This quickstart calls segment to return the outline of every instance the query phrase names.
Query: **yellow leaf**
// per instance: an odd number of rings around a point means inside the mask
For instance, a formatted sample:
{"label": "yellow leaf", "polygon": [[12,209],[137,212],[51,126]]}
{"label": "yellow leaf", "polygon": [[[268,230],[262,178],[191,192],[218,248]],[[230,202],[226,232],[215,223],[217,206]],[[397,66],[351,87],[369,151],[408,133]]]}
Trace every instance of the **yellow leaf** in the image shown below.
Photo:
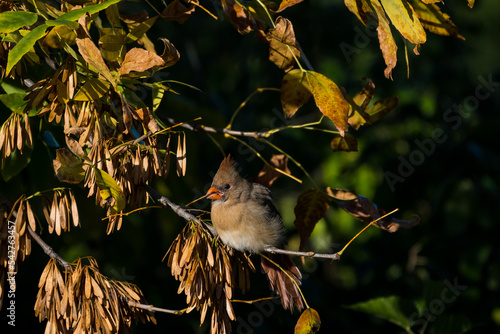
{"label": "yellow leaf", "polygon": [[425,43],[426,39],[426,34],[413,8],[406,0],[380,0],[387,15],[390,19],[392,23],[401,34],[410,42],[417,45]]}
{"label": "yellow leaf", "polygon": [[[104,171],[94,167],[96,183],[99,188],[101,197],[109,203],[111,203],[112,208],[114,213],[122,211],[125,207],[126,202],[123,193],[121,189],[114,179],[108,173]],[[111,200],[114,199],[114,202]]]}
{"label": "yellow leaf", "polygon": [[304,105],[309,99],[311,97],[311,93],[307,87],[306,73],[299,69],[295,69],[288,72],[284,77],[282,81],[281,94],[281,102],[285,116],[285,117],[290,118],[296,113],[298,109]]}
{"label": "yellow leaf", "polygon": [[331,144],[331,148],[333,152],[340,151],[352,152],[356,152],[358,151],[357,146],[357,142],[356,138],[352,135],[348,133],[346,133],[344,137],[340,136],[337,136],[332,139]]}
{"label": "yellow leaf", "polygon": [[282,1],[281,1],[280,5],[277,11],[275,12],[280,12],[284,10],[289,7],[293,6],[303,1],[304,0],[284,0]]}
{"label": "yellow leaf", "polygon": [[296,218],[293,224],[296,226],[300,236],[300,250],[304,249],[309,238],[317,222],[324,216],[330,205],[330,198],[324,191],[316,189],[309,189],[300,195],[295,206],[294,211]]}
{"label": "yellow leaf", "polygon": [[347,118],[350,107],[349,103],[344,98],[342,93],[337,85],[330,79],[319,73],[311,71],[306,71],[306,75],[308,87],[314,98],[316,105],[323,114],[332,120],[342,136],[348,128]]}
{"label": "yellow leaf", "polygon": [[383,55],[384,60],[386,64],[386,69],[384,70],[384,74],[386,78],[392,78],[392,70],[396,66],[397,60],[397,48],[396,43],[392,35],[388,19],[385,15],[379,0],[372,2],[372,3],[378,23],[377,30],[380,47]]}
{"label": "yellow leaf", "polygon": [[389,98],[385,98],[378,101],[374,102],[372,107],[366,109],[366,112],[370,115],[370,119],[372,123],[380,119],[384,116],[386,115],[397,107],[399,101],[399,97],[391,97]]}
{"label": "yellow leaf", "polygon": [[461,35],[459,34],[458,29],[453,23],[450,18],[450,16],[445,13],[441,12],[438,6],[434,4],[425,4],[419,1],[412,0],[413,6],[424,28],[428,30],[433,33],[446,36],[451,36],[463,39],[466,39]]}
{"label": "yellow leaf", "polygon": [[60,181],[71,183],[77,183],[81,182],[84,178],[85,173],[83,167],[83,162],[66,148],[60,148],[56,150],[56,158],[53,160],[53,164],[56,175]]}
{"label": "yellow leaf", "polygon": [[76,34],[73,29],[72,29],[67,26],[61,25],[63,26],[57,26],[52,28],[43,40],[41,44],[54,48],[63,48],[64,44],[60,42],[62,40],[68,45],[74,45],[76,38]]}
{"label": "yellow leaf", "polygon": [[108,91],[110,87],[110,83],[106,81],[97,78],[93,78],[86,81],[84,85],[78,91],[73,98],[73,100],[78,101],[93,101],[98,99],[105,95]]}
{"label": "yellow leaf", "polygon": [[311,308],[307,308],[300,316],[297,322],[294,330],[294,334],[311,334],[316,333],[320,330],[321,321],[319,315],[316,310]]}
{"label": "yellow leaf", "polygon": [[115,29],[115,32],[112,34],[107,34],[103,36],[99,39],[99,45],[101,49],[103,57],[105,60],[113,62],[114,61],[122,61],[124,56],[125,50],[125,33],[120,29]]}

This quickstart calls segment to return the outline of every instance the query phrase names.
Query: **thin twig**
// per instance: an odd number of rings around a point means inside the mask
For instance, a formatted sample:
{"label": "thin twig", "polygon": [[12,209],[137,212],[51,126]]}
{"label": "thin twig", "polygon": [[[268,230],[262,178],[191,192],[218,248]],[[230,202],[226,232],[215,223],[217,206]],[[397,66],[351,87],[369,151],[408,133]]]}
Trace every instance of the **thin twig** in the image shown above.
{"label": "thin twig", "polygon": [[154,189],[150,186],[146,184],[142,184],[143,188],[154,198],[159,201],[162,205],[170,207],[176,214],[187,221],[194,221],[195,223],[202,224],[216,237],[218,235],[214,227],[200,220],[195,216],[191,214],[187,211],[160,194]]}
{"label": "thin twig", "polygon": [[307,252],[299,251],[294,251],[282,249],[271,246],[267,246],[264,250],[270,253],[276,253],[289,255],[296,256],[302,256],[314,258],[322,258],[334,260],[338,260],[341,256],[337,253],[330,254],[316,253],[312,251]]}
{"label": "thin twig", "polygon": [[47,255],[52,258],[56,259],[56,261],[68,271],[72,271],[72,267],[70,263],[66,261],[47,244],[46,244],[36,232],[32,230],[28,223],[27,226],[28,231],[33,239],[38,243]]}
{"label": "thin twig", "polygon": [[129,299],[127,299],[127,302],[129,306],[137,308],[146,310],[152,312],[160,312],[172,314],[177,315],[181,315],[185,313],[187,309],[177,310],[172,310],[161,308],[155,307],[152,305],[141,304],[136,302]]}

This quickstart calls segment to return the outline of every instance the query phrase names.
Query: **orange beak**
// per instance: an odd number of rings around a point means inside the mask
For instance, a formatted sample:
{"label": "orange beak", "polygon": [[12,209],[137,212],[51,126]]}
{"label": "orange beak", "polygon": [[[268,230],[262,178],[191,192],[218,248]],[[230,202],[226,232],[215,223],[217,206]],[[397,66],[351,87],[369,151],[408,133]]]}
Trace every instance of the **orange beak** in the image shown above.
{"label": "orange beak", "polygon": [[223,192],[219,189],[213,186],[211,187],[210,187],[206,195],[207,198],[211,200],[217,200],[222,198],[223,194]]}

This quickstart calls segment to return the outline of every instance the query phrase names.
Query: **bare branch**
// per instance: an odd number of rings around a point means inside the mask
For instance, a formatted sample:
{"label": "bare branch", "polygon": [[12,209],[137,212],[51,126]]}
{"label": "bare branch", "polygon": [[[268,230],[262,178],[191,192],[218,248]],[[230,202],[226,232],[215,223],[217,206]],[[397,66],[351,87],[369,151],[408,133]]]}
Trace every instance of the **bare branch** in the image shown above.
{"label": "bare branch", "polygon": [[146,184],[142,184],[143,188],[154,198],[159,201],[162,205],[170,207],[176,214],[187,221],[193,221],[199,224],[203,224],[214,236],[218,235],[214,227],[200,220],[195,216],[191,214],[187,211],[160,194],[154,189],[150,186]]}
{"label": "bare branch", "polygon": [[264,249],[264,250],[271,253],[276,253],[289,255],[298,256],[302,256],[314,258],[322,258],[334,260],[338,260],[341,256],[337,253],[329,254],[316,253],[311,251],[307,252],[297,251],[292,251],[278,248],[270,246],[269,246]]}
{"label": "bare branch", "polygon": [[129,306],[137,308],[146,310],[152,312],[160,312],[172,314],[177,315],[181,315],[185,313],[187,309],[177,310],[172,310],[161,308],[155,307],[152,305],[147,305],[138,303],[127,298],[127,302]]}
{"label": "bare branch", "polygon": [[31,229],[31,228],[28,223],[27,226],[28,231],[33,239],[38,243],[47,255],[52,258],[56,259],[59,264],[64,267],[67,271],[71,271],[72,267],[70,263],[66,261],[47,244],[43,241],[39,235]]}

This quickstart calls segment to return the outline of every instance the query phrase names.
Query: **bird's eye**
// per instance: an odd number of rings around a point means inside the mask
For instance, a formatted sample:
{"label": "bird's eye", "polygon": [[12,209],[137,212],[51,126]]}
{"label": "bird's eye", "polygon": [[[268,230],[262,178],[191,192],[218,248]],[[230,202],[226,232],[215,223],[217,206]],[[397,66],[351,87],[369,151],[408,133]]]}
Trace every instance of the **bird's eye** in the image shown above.
{"label": "bird's eye", "polygon": [[230,184],[226,184],[224,187],[224,189],[228,190],[229,188],[230,190],[231,186]]}

